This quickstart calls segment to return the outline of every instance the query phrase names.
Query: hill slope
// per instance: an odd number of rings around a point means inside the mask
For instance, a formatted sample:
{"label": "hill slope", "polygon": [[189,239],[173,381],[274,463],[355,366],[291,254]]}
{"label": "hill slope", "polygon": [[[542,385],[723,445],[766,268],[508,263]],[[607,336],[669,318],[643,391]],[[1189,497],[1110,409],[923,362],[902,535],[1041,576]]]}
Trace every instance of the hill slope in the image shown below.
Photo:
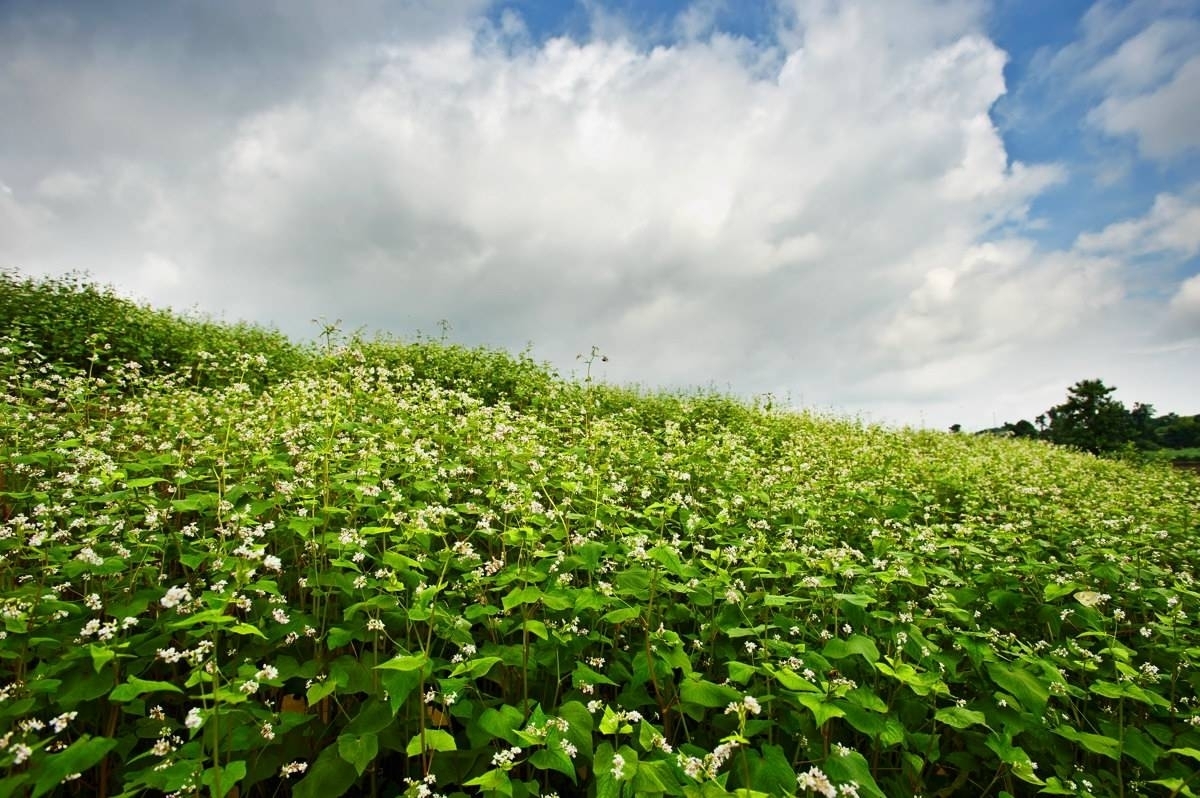
{"label": "hill slope", "polygon": [[527,360],[432,343],[362,342],[321,350],[282,343],[209,358],[207,344],[247,330],[162,317],[194,337],[192,360],[167,369],[98,356],[86,365],[63,355],[81,342],[43,341],[25,325],[0,348],[6,400],[0,420],[0,597],[7,630],[0,642],[0,788],[13,794],[177,792],[320,795],[835,795],[1192,795],[1200,753],[1196,568],[1200,489],[1195,479],[1023,442],[878,428],[745,406],[720,397],[647,395],[563,379]]}

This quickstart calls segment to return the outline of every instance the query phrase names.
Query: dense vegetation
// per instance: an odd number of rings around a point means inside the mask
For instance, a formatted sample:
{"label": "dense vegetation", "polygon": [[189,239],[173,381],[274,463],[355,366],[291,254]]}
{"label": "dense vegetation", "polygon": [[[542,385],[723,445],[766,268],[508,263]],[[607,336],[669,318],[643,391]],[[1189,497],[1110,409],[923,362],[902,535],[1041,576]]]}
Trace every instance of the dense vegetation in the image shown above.
{"label": "dense vegetation", "polygon": [[490,795],[1136,796],[1191,795],[1200,787],[1200,630],[1196,627],[1200,484],[1192,477],[1020,440],[885,429],[744,405],[722,397],[650,395],[562,379],[527,359],[433,343],[333,341],[307,349],[260,330],[176,319],[104,296],[109,316],[69,306],[98,294],[57,283],[7,282],[6,289],[67,305],[57,323],[34,327],[19,296],[1,317],[0,514],[0,795]]}

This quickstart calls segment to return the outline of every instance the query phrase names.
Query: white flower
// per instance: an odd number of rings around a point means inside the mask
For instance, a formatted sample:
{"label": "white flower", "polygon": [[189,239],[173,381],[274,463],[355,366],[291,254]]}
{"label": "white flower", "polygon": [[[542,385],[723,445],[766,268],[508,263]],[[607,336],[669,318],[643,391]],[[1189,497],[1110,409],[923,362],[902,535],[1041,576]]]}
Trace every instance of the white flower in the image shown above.
{"label": "white flower", "polygon": [[837,791],[824,773],[818,768],[813,766],[806,772],[799,774],[797,778],[799,788],[823,795],[827,798],[836,798]]}
{"label": "white flower", "polygon": [[621,754],[614,754],[612,765],[612,774],[614,778],[619,779],[621,778],[623,768],[625,767],[626,762],[624,758]]}
{"label": "white flower", "polygon": [[160,599],[160,603],[164,608],[169,609],[173,608],[182,603],[190,602],[192,599],[190,592],[186,587],[176,587],[169,588],[166,594]]}
{"label": "white flower", "polygon": [[204,719],[201,713],[201,708],[193,707],[187,714],[184,722],[186,727],[193,730],[200,728],[204,724]]}
{"label": "white flower", "polygon": [[57,716],[50,721],[50,725],[56,733],[62,732],[66,727],[69,722],[77,717],[77,712],[71,711],[72,712],[63,713]]}

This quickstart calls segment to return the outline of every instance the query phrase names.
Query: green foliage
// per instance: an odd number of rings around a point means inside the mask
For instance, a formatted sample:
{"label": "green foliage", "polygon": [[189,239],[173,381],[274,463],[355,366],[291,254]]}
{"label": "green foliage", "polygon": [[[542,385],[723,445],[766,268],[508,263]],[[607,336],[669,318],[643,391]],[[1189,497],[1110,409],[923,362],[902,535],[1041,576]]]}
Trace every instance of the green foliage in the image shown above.
{"label": "green foliage", "polygon": [[1067,401],[1048,410],[1049,424],[1045,436],[1054,443],[1071,446],[1095,453],[1113,451],[1134,438],[1136,427],[1130,413],[1122,403],[1112,398],[1115,388],[1105,386],[1101,380],[1082,380],[1070,388]]}
{"label": "green foliage", "polygon": [[655,395],[562,379],[525,359],[431,342],[335,341],[331,330],[324,349],[276,372],[268,354],[257,388],[233,377],[196,381],[194,371],[78,371],[65,338],[0,340],[0,628],[0,795],[425,795],[756,796],[853,794],[868,796],[1190,795],[1200,788],[1200,630],[1196,627],[1200,485],[1189,476],[1016,440],[885,429],[740,404],[715,395]]}
{"label": "green foliage", "polygon": [[197,317],[182,317],[127,300],[77,274],[35,279],[0,270],[0,332],[19,344],[31,343],[37,356],[56,367],[86,373],[96,377],[118,377],[133,369],[143,376],[186,374],[195,384],[212,385],[241,381],[257,388],[284,378],[307,364],[306,353],[280,333],[245,324],[224,324]]}

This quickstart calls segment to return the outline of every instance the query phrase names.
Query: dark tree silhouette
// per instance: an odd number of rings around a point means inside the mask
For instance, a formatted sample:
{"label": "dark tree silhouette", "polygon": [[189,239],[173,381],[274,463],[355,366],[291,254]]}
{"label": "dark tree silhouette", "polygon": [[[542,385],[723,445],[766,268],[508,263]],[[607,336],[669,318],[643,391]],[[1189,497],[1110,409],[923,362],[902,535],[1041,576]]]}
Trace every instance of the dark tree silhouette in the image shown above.
{"label": "dark tree silhouette", "polygon": [[1135,425],[1131,414],[1122,403],[1111,397],[1116,388],[1107,386],[1100,380],[1081,380],[1070,388],[1067,401],[1049,410],[1046,437],[1054,443],[1072,446],[1096,453],[1111,451],[1120,448],[1134,436]]}

